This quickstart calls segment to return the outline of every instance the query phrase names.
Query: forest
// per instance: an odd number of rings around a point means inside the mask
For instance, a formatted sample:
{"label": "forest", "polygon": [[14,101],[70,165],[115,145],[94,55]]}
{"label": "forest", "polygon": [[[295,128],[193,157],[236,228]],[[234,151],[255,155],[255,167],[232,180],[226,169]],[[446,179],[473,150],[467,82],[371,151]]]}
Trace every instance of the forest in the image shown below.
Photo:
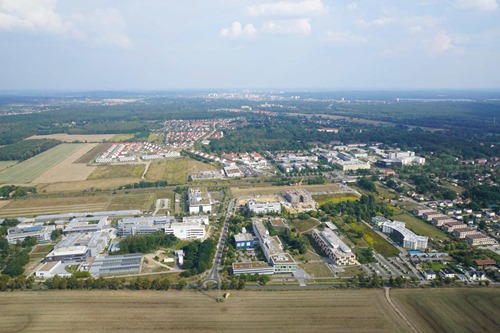
{"label": "forest", "polygon": [[30,158],[43,152],[60,144],[62,142],[58,140],[48,139],[31,139],[29,140],[24,140],[17,142],[13,144],[0,147],[0,161],[5,161],[9,160],[22,161]]}

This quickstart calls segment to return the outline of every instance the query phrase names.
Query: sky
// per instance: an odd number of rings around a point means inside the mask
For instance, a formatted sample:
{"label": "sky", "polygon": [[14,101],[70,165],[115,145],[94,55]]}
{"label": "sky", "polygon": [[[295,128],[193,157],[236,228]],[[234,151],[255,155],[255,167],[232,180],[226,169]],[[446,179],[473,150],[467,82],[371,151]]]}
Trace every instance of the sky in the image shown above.
{"label": "sky", "polygon": [[342,1],[320,0],[28,0],[0,0],[0,90],[30,89],[53,90],[138,90],[217,89],[341,89],[364,90],[418,89],[500,89],[500,0],[390,0]]}

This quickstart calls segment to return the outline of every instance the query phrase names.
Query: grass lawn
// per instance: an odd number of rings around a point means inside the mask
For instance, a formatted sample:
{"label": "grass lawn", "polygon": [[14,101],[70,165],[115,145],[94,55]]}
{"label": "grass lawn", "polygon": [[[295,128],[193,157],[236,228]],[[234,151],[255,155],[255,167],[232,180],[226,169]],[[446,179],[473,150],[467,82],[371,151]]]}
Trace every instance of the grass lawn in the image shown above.
{"label": "grass lawn", "polygon": [[112,142],[120,142],[132,139],[134,136],[134,134],[116,134],[109,140]]}
{"label": "grass lawn", "polygon": [[297,231],[302,233],[320,225],[320,222],[316,219],[310,218],[306,220],[295,219],[297,220],[291,220],[291,224],[295,227]]}
{"label": "grass lawn", "polygon": [[300,264],[301,268],[309,274],[313,279],[315,278],[328,277],[333,277],[333,273],[332,272],[324,262],[310,262],[306,263],[302,263]]}
{"label": "grass lawn", "polygon": [[399,250],[391,244],[367,225],[361,222],[359,225],[364,233],[363,239],[365,240],[367,244],[372,246],[374,250],[380,254],[385,257],[393,257],[399,255]]}
{"label": "grass lawn", "polygon": [[127,193],[122,193],[115,195],[111,197],[111,201],[107,209],[110,210],[129,210],[133,209],[146,210],[153,210],[154,206],[157,196],[154,192],[131,192]]}
{"label": "grass lawn", "polygon": [[88,178],[88,180],[106,179],[115,178],[140,178],[145,169],[145,165],[141,164],[128,164],[126,165],[110,165],[98,166],[97,169],[92,172]]}
{"label": "grass lawn", "polygon": [[426,236],[431,238],[434,240],[446,240],[451,238],[443,231],[433,226],[414,216],[408,213],[402,212],[401,213],[392,217],[395,220],[407,223],[406,224],[406,227],[416,233],[416,234]]}

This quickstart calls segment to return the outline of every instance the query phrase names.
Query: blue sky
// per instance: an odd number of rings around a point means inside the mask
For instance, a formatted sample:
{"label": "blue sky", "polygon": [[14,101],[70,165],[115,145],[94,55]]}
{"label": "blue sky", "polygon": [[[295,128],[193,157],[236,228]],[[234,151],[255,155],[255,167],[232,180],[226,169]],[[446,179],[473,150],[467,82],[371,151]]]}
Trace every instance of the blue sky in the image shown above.
{"label": "blue sky", "polygon": [[0,0],[0,89],[49,89],[80,90],[240,88],[325,89],[379,89],[500,88],[500,6],[498,0],[386,0],[372,1],[288,0],[51,0]]}

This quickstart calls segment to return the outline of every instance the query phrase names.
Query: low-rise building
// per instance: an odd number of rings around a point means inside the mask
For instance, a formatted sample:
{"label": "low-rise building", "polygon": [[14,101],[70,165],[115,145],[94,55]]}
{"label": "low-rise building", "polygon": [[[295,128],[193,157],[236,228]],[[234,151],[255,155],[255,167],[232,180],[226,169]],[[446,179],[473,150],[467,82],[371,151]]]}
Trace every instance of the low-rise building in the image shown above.
{"label": "low-rise building", "polygon": [[352,251],[338,236],[333,230],[327,229],[320,231],[317,229],[313,229],[312,233],[312,237],[325,252],[334,262],[337,266],[348,265],[354,265],[358,263],[355,255]]}
{"label": "low-rise building", "polygon": [[447,268],[444,268],[440,270],[439,273],[442,277],[443,278],[454,278],[455,276],[455,275],[451,270]]}
{"label": "low-rise building", "polygon": [[248,210],[257,214],[281,213],[281,204],[278,202],[274,202],[258,203],[253,200],[249,200],[247,204]]}
{"label": "low-rise building", "polygon": [[72,233],[67,236],[56,245],[55,249],[63,248],[67,248],[77,246],[83,246],[87,247],[90,251],[90,256],[94,257],[103,252],[106,248],[108,244],[109,238],[109,233],[105,231],[101,232],[83,233]]}
{"label": "low-rise building", "polygon": [[57,275],[61,277],[69,277],[73,274],[69,272],[64,268],[68,265],[63,264],[61,261],[55,261],[53,262],[47,262],[45,263],[39,268],[35,271],[35,277],[43,279],[49,278],[53,278],[56,274]]}
{"label": "low-rise building", "polygon": [[126,237],[134,235],[138,235],[149,234],[159,232],[164,232],[165,226],[169,223],[175,222],[175,218],[172,216],[162,216],[148,217],[144,216],[142,217],[135,217],[125,218],[118,221],[118,235],[122,237]]}
{"label": "low-rise building", "polygon": [[454,230],[463,228],[467,227],[467,225],[461,222],[453,220],[452,222],[449,222],[442,226],[442,229],[447,232],[452,233]]}
{"label": "low-rise building", "polygon": [[97,216],[95,217],[81,217],[72,219],[63,231],[64,234],[75,233],[97,232],[101,232],[107,223],[108,221],[108,216]]}
{"label": "low-rise building", "polygon": [[190,214],[209,213],[212,211],[212,200],[210,195],[206,188],[190,188],[188,191],[188,200],[189,212]]}
{"label": "low-rise building", "polygon": [[433,208],[421,206],[418,207],[412,210],[412,213],[418,216],[422,216],[425,212],[426,213],[436,212]]}
{"label": "low-rise building", "polygon": [[465,237],[465,241],[469,244],[473,246],[482,245],[493,245],[497,244],[497,241],[491,237],[488,236],[481,233],[477,233],[475,234],[468,235]]}
{"label": "low-rise building", "polygon": [[62,247],[56,248],[48,254],[45,258],[45,262],[51,262],[60,261],[64,263],[71,262],[83,262],[87,260],[91,255],[91,250],[86,247],[88,246],[70,246],[66,247]]}
{"label": "low-rise building", "polygon": [[253,249],[254,247],[254,240],[252,235],[248,233],[244,232],[246,233],[239,233],[234,235],[237,250],[238,249]]}
{"label": "low-rise building", "polygon": [[268,263],[261,261],[257,261],[259,262],[232,263],[233,274],[237,276],[243,274],[252,274],[267,275],[271,275],[275,273],[273,266]]}
{"label": "low-rise building", "polygon": [[133,274],[140,273],[142,261],[142,253],[137,253],[135,254],[118,255],[108,256],[97,256],[93,262],[91,263],[89,271],[91,275],[96,276],[108,275],[125,274]]}
{"label": "low-rise building", "polygon": [[455,221],[455,220],[448,216],[444,215],[439,215],[432,217],[431,222],[434,226],[439,227],[440,227],[448,223],[456,222]]}
{"label": "low-rise building", "polygon": [[49,225],[45,226],[41,225],[19,224],[18,226],[12,227],[7,230],[7,234],[6,238],[9,244],[15,244],[23,241],[28,237],[35,237],[38,243],[46,243],[51,241],[51,234],[55,229],[55,225]]}
{"label": "low-rise building", "polygon": [[458,239],[463,239],[467,236],[475,234],[476,234],[479,232],[475,229],[466,227],[464,228],[458,228],[453,231],[453,234],[454,236],[460,238]]}
{"label": "low-rise building", "polygon": [[433,280],[437,278],[437,276],[435,272],[436,271],[430,270],[425,270],[423,274],[425,279],[428,280]]}

